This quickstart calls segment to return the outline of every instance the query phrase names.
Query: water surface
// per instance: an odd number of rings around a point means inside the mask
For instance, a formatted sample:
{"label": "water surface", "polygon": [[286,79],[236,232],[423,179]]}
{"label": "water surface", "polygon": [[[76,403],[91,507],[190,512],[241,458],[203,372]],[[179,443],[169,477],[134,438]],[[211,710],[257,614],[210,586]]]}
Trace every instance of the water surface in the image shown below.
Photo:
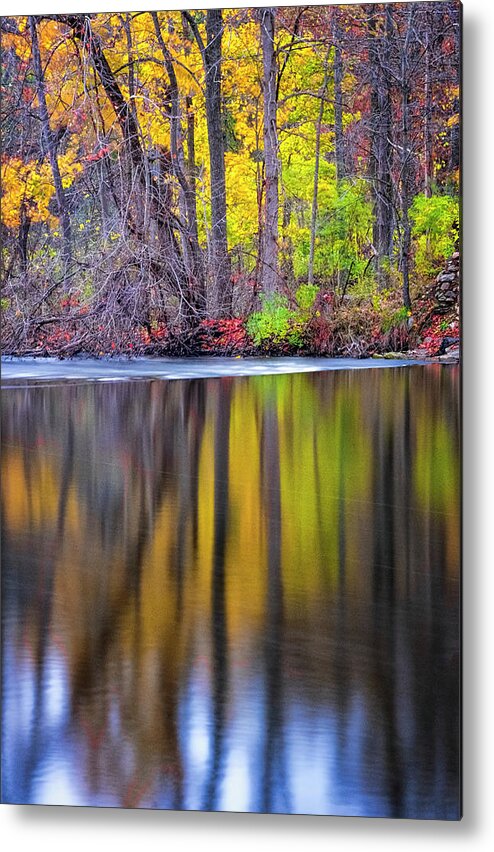
{"label": "water surface", "polygon": [[392,369],[163,381],[29,385],[4,389],[2,510],[3,562],[3,801],[20,802],[415,817],[455,819],[459,814],[459,528],[458,369],[431,365]]}
{"label": "water surface", "polygon": [[375,358],[365,359],[285,356],[281,357],[229,357],[207,356],[178,358],[168,357],[141,357],[129,358],[119,356],[115,357],[58,359],[49,357],[2,357],[2,379],[5,384],[13,385],[20,380],[51,381],[66,380],[125,381],[129,379],[156,378],[171,380],[193,378],[237,376],[273,375],[347,369],[376,369],[394,366],[410,367],[423,362],[404,359],[383,359]]}

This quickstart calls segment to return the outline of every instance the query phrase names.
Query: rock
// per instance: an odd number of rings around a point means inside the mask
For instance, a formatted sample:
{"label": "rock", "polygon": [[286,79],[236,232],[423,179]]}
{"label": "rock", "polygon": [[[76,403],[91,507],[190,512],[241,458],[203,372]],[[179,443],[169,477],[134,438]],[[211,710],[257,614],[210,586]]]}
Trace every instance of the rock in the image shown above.
{"label": "rock", "polygon": [[438,360],[443,363],[451,364],[455,364],[459,363],[460,359],[460,350],[459,346],[455,345],[448,348],[445,353],[439,356]]}
{"label": "rock", "polygon": [[449,356],[458,357],[460,356],[460,348],[459,344],[455,344],[447,348],[445,354]]}
{"label": "rock", "polygon": [[455,273],[446,272],[446,273],[442,272],[438,278],[438,282],[453,282],[455,279]]}
{"label": "rock", "polygon": [[448,350],[459,346],[459,338],[455,337],[448,336],[444,336],[441,343],[438,353],[440,355],[448,354]]}

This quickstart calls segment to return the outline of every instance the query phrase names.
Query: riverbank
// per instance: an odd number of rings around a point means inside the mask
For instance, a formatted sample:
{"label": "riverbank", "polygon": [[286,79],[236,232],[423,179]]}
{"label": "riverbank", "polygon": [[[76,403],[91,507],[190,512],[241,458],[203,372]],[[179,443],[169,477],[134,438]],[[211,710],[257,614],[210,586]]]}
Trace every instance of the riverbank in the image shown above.
{"label": "riverbank", "polygon": [[182,358],[218,357],[238,359],[261,358],[297,358],[368,359],[376,357],[395,359],[447,359],[454,363],[459,360],[460,328],[460,257],[456,251],[434,281],[414,292],[413,309],[404,309],[399,291],[384,290],[363,296],[356,293],[337,294],[323,288],[300,285],[295,294],[276,293],[272,298],[263,300],[261,309],[244,315],[219,318],[191,318],[187,321],[173,321],[156,311],[142,318],[133,315],[124,319],[106,303],[93,300],[89,305],[77,296],[63,299],[39,316],[13,309],[13,305],[2,311],[2,355],[18,357],[93,358],[105,357]]}
{"label": "riverbank", "polygon": [[249,333],[249,322],[240,318],[201,321],[197,326],[175,330],[156,323],[148,328],[136,327],[116,330],[107,323],[95,326],[84,313],[84,331],[79,326],[80,317],[63,316],[33,323],[31,332],[4,323],[2,359],[24,359],[73,361],[103,360],[109,362],[119,358],[126,362],[136,360],[196,360],[212,358],[235,361],[300,359],[347,361],[368,361],[374,359],[444,361],[458,363],[460,350],[458,303],[448,307],[447,313],[438,312],[438,305],[430,296],[418,302],[413,316],[401,309],[395,311],[396,319],[385,317],[366,300],[353,300],[334,309],[325,307],[300,317],[293,310],[288,319],[267,313],[262,319],[271,335],[261,340]]}
{"label": "riverbank", "polygon": [[270,358],[239,358],[217,357],[187,358],[104,358],[68,359],[44,358],[13,358],[3,357],[2,362],[2,385],[7,386],[19,381],[60,381],[67,380],[90,381],[123,381],[131,379],[185,379],[266,375],[344,370],[379,369],[393,367],[401,368],[432,363],[456,363],[450,359],[424,359],[399,357],[363,359],[290,357]]}

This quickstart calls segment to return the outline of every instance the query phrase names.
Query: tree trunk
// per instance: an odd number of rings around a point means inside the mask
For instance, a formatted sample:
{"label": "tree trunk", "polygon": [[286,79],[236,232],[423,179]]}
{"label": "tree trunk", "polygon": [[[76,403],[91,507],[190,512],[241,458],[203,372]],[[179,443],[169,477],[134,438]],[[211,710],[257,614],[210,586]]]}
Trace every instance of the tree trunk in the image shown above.
{"label": "tree trunk", "polygon": [[378,21],[376,16],[375,7],[371,7],[370,40],[369,52],[371,83],[371,132],[369,169],[372,182],[374,206],[373,244],[376,252],[378,286],[383,289],[388,285],[393,236],[393,191],[391,174],[392,170],[392,110],[390,84],[388,72],[390,61],[390,47],[393,37],[393,23],[389,6],[385,11],[385,30],[384,37],[377,34]]}
{"label": "tree trunk", "polygon": [[401,224],[402,228],[401,251],[401,264],[403,303],[406,308],[411,309],[409,282],[410,253],[411,239],[411,228],[409,216],[410,198],[411,159],[410,138],[410,89],[408,53],[412,30],[412,26],[415,9],[415,4],[412,4],[408,15],[407,30],[402,50],[401,75],[402,122],[401,173]]}
{"label": "tree trunk", "polygon": [[[171,201],[167,186],[158,182],[148,181],[149,171],[147,158],[141,146],[139,127],[135,115],[123,95],[106,57],[97,34],[92,31],[89,17],[82,15],[60,15],[56,18],[66,23],[72,28],[74,37],[82,40],[105,92],[115,112],[122,134],[125,152],[133,168],[136,180],[149,200],[152,217],[156,223],[159,235],[161,258],[152,262],[152,267],[166,282],[171,291],[179,294],[182,300],[186,286],[186,278],[183,260],[174,230],[174,221],[170,206]],[[131,221],[130,204],[128,208],[129,226],[143,239],[145,238],[136,223]],[[129,186],[129,193],[134,188]]]}
{"label": "tree trunk", "polygon": [[[314,177],[311,217],[309,258],[308,267],[308,284],[313,285],[315,245],[317,224],[318,202],[319,171],[320,165],[320,153],[321,131],[324,112],[326,94],[328,82],[328,70],[329,50],[325,60],[325,66],[323,83],[320,92],[320,103],[318,117],[316,125]],[[336,89],[335,91],[335,126],[336,124]],[[336,78],[336,68],[335,70],[335,80]]]}
{"label": "tree trunk", "polygon": [[263,292],[271,295],[276,289],[278,277],[278,217],[279,195],[279,171],[276,88],[277,84],[277,67],[274,43],[275,23],[275,10],[270,8],[260,10],[260,21],[263,62],[264,126],[264,171],[265,189],[264,224],[262,250],[261,280]]}
{"label": "tree trunk", "polygon": [[190,277],[192,277],[190,298],[194,309],[204,309],[204,283],[201,253],[198,237],[196,204],[195,185],[191,188],[184,170],[183,149],[180,137],[181,123],[179,89],[172,57],[166,45],[162,35],[157,13],[151,12],[156,35],[162,53],[163,59],[169,82],[169,92],[171,104],[170,121],[170,142],[172,171],[176,178],[182,191],[186,215],[185,256],[189,258]]}
{"label": "tree trunk", "polygon": [[433,150],[432,137],[432,110],[433,106],[432,95],[431,63],[432,59],[431,54],[431,50],[433,22],[433,8],[425,7],[425,61],[424,84],[424,193],[427,198],[431,197],[432,193],[432,184],[434,176]]}
{"label": "tree trunk", "polygon": [[187,146],[187,161],[186,165],[188,181],[187,208],[189,220],[189,227],[192,238],[198,249],[198,258],[199,266],[198,273],[201,284],[201,291],[205,299],[205,285],[203,260],[199,242],[198,231],[197,204],[197,173],[195,149],[195,121],[193,107],[193,102],[191,97],[186,97],[186,104]]}
{"label": "tree trunk", "polygon": [[[382,101],[383,117],[383,132],[381,136],[380,165],[379,175],[382,188],[381,233],[380,237],[388,269],[389,268],[393,252],[393,240],[395,224],[395,212],[393,178],[392,179],[394,153],[393,138],[392,84],[388,69],[391,63],[391,45],[393,37],[392,5],[387,3],[385,12],[386,24],[383,48],[383,97]],[[387,269],[385,274],[386,284],[390,283]]]}
{"label": "tree trunk", "polygon": [[[334,35],[334,58],[333,62],[334,84],[334,120],[336,176],[338,193],[340,189],[340,183],[346,174],[345,153],[343,130],[343,106],[342,97],[343,63],[340,42],[341,44],[341,31],[338,21],[338,10],[336,7],[335,12]],[[338,267],[336,278],[336,284],[337,288],[341,293],[342,287],[342,270]]]}
{"label": "tree trunk", "polygon": [[19,231],[18,236],[18,247],[20,259],[20,266],[22,273],[26,274],[28,267],[28,239],[31,222],[30,218],[27,212],[25,203],[23,202],[21,206]]}
{"label": "tree trunk", "polygon": [[[335,139],[335,149],[336,171],[337,181],[341,181],[346,175],[345,151],[343,127],[343,96],[342,92],[343,70],[343,63],[341,47],[341,30],[338,21],[335,19],[334,32],[334,58],[333,62],[334,78],[334,117]],[[337,8],[334,13],[338,14]]]}
{"label": "tree trunk", "polygon": [[228,255],[224,134],[222,108],[221,81],[222,46],[222,33],[223,29],[222,10],[207,10],[206,21],[207,42],[204,52],[204,59],[206,75],[206,108],[210,164],[211,196],[211,227],[213,258],[213,288],[210,301],[210,313],[214,316],[225,316],[231,311],[230,265]]}
{"label": "tree trunk", "polygon": [[230,261],[228,253],[225,165],[225,143],[223,121],[221,84],[222,44],[223,22],[221,9],[212,9],[206,11],[206,44],[203,40],[197,24],[190,12],[185,11],[181,14],[192,30],[200,51],[205,72],[205,88],[206,116],[210,165],[211,225],[212,270],[208,296],[208,315],[215,317],[227,316],[231,311],[232,294]]}
{"label": "tree trunk", "polygon": [[288,231],[291,219],[292,211],[292,203],[293,199],[289,197],[284,197],[282,207],[282,237],[280,249],[280,272],[284,281],[290,284],[294,282],[293,253],[293,241]]}
{"label": "tree trunk", "polygon": [[69,214],[66,202],[58,160],[56,138],[51,128],[47,106],[45,86],[38,38],[36,17],[29,15],[29,22],[36,89],[39,113],[45,150],[48,155],[54,183],[57,206],[62,232],[62,256],[64,269],[63,274],[65,279],[71,264],[71,231]]}
{"label": "tree trunk", "polygon": [[126,38],[128,62],[128,80],[129,102],[129,107],[137,123],[136,102],[135,104],[136,92],[136,83],[134,65],[134,60],[135,60],[130,22],[131,22],[131,17],[129,13],[125,13],[121,18]]}
{"label": "tree trunk", "polygon": [[[450,153],[448,167],[450,172],[453,172],[460,168],[461,160],[461,131],[460,116],[461,104],[459,94],[453,101],[453,108],[458,120],[451,126],[449,151]],[[459,93],[461,82],[461,66],[459,58],[461,54],[461,44],[458,42],[461,37],[461,24],[458,32],[454,31],[455,47],[455,57],[452,83]],[[458,12],[461,19],[462,9],[460,5]]]}

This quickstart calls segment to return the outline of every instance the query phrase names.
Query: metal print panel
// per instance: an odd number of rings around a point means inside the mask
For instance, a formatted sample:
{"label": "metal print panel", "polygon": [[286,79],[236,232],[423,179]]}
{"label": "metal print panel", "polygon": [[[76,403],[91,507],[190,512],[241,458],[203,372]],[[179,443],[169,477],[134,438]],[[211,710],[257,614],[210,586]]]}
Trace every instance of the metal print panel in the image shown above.
{"label": "metal print panel", "polygon": [[2,17],[2,609],[2,802],[455,820],[461,817],[460,730],[460,242],[460,4],[453,2],[145,12]]}

